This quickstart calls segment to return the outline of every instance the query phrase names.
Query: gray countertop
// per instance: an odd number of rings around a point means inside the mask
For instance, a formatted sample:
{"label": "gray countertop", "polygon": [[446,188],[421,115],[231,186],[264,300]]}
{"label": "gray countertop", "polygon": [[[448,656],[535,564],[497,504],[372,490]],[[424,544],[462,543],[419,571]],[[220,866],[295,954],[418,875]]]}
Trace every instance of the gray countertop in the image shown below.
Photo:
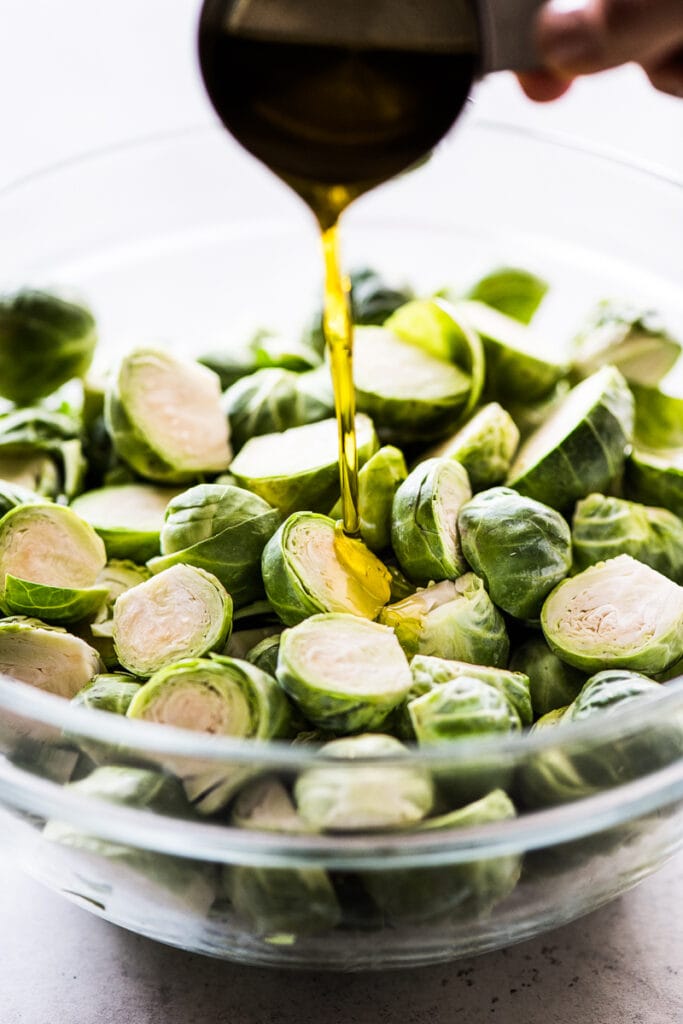
{"label": "gray countertop", "polygon": [[283,972],[241,967],[191,955],[146,940],[101,921],[23,877],[14,866],[0,866],[4,885],[0,893],[0,1024],[395,1024],[563,1024],[682,1024],[683,1015],[683,858],[678,857],[657,875],[608,906],[564,928],[506,950],[435,968],[357,975]]}

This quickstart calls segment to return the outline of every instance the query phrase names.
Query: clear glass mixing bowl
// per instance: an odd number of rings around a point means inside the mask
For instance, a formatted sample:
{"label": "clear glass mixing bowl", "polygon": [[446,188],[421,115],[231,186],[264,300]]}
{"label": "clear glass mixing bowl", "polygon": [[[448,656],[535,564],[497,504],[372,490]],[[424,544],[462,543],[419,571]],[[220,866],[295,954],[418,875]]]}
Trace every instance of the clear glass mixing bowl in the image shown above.
{"label": "clear glass mixing bowl", "polygon": [[[231,828],[224,819],[186,820],[98,801],[63,785],[87,771],[83,746],[115,761],[222,778],[272,773],[290,782],[316,758],[313,748],[235,742],[78,709],[18,682],[0,676],[0,817],[4,844],[29,873],[97,914],[135,931],[184,948],[247,963],[353,969],[432,963],[500,947],[569,921],[611,899],[657,869],[683,841],[683,680],[667,682],[659,699],[545,735],[469,741],[411,753],[409,763],[472,782],[483,777],[505,787],[519,806],[519,818],[482,826],[411,834],[287,835]],[[69,289],[83,296],[98,314],[104,359],[132,344],[163,343],[195,354],[242,337],[245,324],[297,324],[313,306],[320,274],[314,224],[294,197],[219,131],[200,130],[111,150],[33,176],[0,193],[0,281],[5,289],[26,284]],[[371,264],[424,290],[470,280],[493,263],[516,263],[542,272],[554,289],[539,322],[551,346],[562,345],[593,301],[606,296],[624,297],[660,309],[673,329],[683,334],[680,264],[681,183],[612,157],[467,117],[427,165],[365,198],[349,214],[344,231],[346,262]],[[287,892],[294,871],[305,888],[325,871],[339,909],[333,921],[316,918],[314,897],[276,917],[245,913],[227,899],[225,877],[236,865],[250,872],[250,884],[268,893]],[[75,847],[50,841],[42,832],[46,820],[62,822],[92,839]],[[493,897],[482,881],[502,874],[509,880]],[[386,894],[407,892],[418,898],[372,900],[378,887]],[[387,766],[387,786],[407,762]],[[342,770],[362,773],[365,765],[354,761]],[[299,922],[295,931],[283,925],[294,912]]]}

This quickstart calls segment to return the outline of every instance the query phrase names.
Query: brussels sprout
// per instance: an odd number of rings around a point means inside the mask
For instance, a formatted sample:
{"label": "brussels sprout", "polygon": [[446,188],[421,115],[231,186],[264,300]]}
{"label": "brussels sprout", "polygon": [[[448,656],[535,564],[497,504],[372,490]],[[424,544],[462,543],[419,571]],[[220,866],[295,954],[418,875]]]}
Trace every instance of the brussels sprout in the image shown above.
{"label": "brussels sprout", "polygon": [[210,351],[199,356],[197,361],[218,376],[222,390],[228,389],[238,380],[253,373],[257,370],[255,354],[248,344],[233,342],[224,349]]}
{"label": "brussels sprout", "polygon": [[232,600],[220,582],[210,573],[188,565],[177,565],[126,591],[118,597],[114,606],[113,635],[116,653],[121,665],[135,675],[145,677],[183,658],[195,658],[223,647],[229,637],[232,621]]}
{"label": "brussels sprout", "polygon": [[683,520],[665,509],[649,507],[621,499],[593,493],[577,504],[572,523],[572,538],[575,566],[579,570],[619,554],[627,554],[683,585]]}
{"label": "brussels sprout", "polygon": [[620,474],[632,433],[633,417],[633,397],[621,374],[614,367],[605,367],[575,387],[546,421],[522,446],[510,471],[507,484],[522,493],[562,511],[577,500],[593,492],[606,490],[611,482]]}
{"label": "brussels sprout", "polygon": [[39,620],[18,616],[0,619],[0,673],[55,695],[70,699],[99,673],[104,669],[96,650],[82,640],[61,628],[47,625]]}
{"label": "brussels sprout", "polygon": [[95,616],[70,628],[97,649],[105,665],[110,669],[117,667],[118,663],[113,641],[113,615],[116,599],[125,591],[149,579],[152,575],[146,568],[124,560],[111,560],[99,574],[96,583],[100,586],[106,588],[106,595]]}
{"label": "brussels sprout", "polygon": [[[326,419],[334,414],[334,403],[330,389],[315,385],[311,387],[308,380],[310,374],[299,374],[289,370],[272,368],[260,370],[235,382],[225,393],[223,403],[230,425],[231,439],[237,451],[252,437],[281,431]],[[325,368],[324,373],[329,378],[329,371]],[[315,381],[321,380],[316,372]]]}
{"label": "brussels sprout", "polygon": [[390,597],[389,573],[378,559],[361,542],[345,536],[328,517],[306,513],[296,513],[290,516],[265,546],[262,561],[263,580],[269,601],[283,622],[293,626],[317,612],[348,612],[373,620]]}
{"label": "brussels sprout", "polygon": [[86,466],[80,438],[80,423],[77,417],[63,412],[41,408],[14,409],[0,416],[0,478],[9,483],[30,489],[48,498],[70,500],[82,487]]}
{"label": "brussels sprout", "polygon": [[278,681],[312,724],[321,729],[349,733],[378,728],[392,711],[405,697],[412,684],[408,663],[392,631],[384,626],[351,615],[339,614],[314,615],[281,635],[277,673]]}
{"label": "brussels sprout", "polygon": [[486,305],[495,309],[509,317],[528,326],[548,291],[548,283],[527,270],[513,267],[501,267],[489,273],[478,281],[469,289],[466,298]]}
{"label": "brussels sprout", "polygon": [[107,562],[104,545],[93,529],[68,508],[46,503],[20,506],[10,511],[0,522],[0,605],[6,613],[32,614],[50,621],[75,621],[96,611],[106,598],[106,588],[95,586],[99,572]]}
{"label": "brussels sprout", "polygon": [[[358,504],[360,520],[360,534],[363,541],[372,551],[380,552],[391,544],[391,524],[392,504],[396,490],[408,475],[404,457],[400,450],[392,446],[384,446],[371,456],[358,474]],[[342,516],[342,505],[340,499],[330,513],[331,518],[339,520]]]}
{"label": "brussels sprout", "polygon": [[155,574],[179,563],[197,566],[214,574],[230,593],[236,607],[246,605],[263,595],[260,567],[263,548],[280,524],[280,514],[261,498],[244,489],[227,485],[201,484],[187,490],[170,501],[161,535],[162,556],[150,559],[147,565]]}
{"label": "brussels sprout", "polygon": [[83,494],[73,500],[71,506],[80,517],[91,524],[103,541],[110,559],[129,559],[142,564],[160,553],[160,534],[167,504],[178,494],[178,489],[159,487],[147,484],[132,483],[95,489]]}
{"label": "brussels sprout", "polygon": [[461,551],[457,528],[457,517],[461,506],[471,498],[471,489],[466,470],[457,462],[446,459],[429,459],[416,467],[396,491],[392,509],[391,538],[394,551],[404,572],[417,583],[425,585],[431,581],[457,578],[468,569]]}
{"label": "brussels sprout", "polygon": [[[408,756],[408,750],[396,738],[382,734],[366,733],[362,735],[334,740],[320,748],[321,763],[304,771],[295,782],[294,795],[298,813],[311,828],[322,831],[349,832],[398,829],[413,825],[422,820],[432,808],[434,796],[432,779],[426,770],[409,762],[405,765],[400,762]],[[362,766],[334,765],[335,761],[362,760]]]}
{"label": "brussels sprout", "polygon": [[469,375],[443,358],[438,358],[416,345],[406,341],[381,326],[357,327],[354,336],[354,378],[357,406],[360,412],[371,416],[381,436],[386,440],[398,443],[419,436],[424,440],[440,438],[453,429],[469,405],[472,383]]}
{"label": "brussels sprout", "polygon": [[525,673],[446,659],[417,655],[411,661],[411,672],[413,679],[413,684],[407,698],[408,701],[424,694],[451,680],[465,676],[484,682],[498,690],[504,695],[519,718],[523,726],[531,726],[533,719],[529,677]]}
{"label": "brussels sprout", "polygon": [[602,670],[588,679],[572,703],[567,709],[563,717],[563,721],[580,721],[599,712],[603,713],[620,709],[627,703],[643,696],[652,696],[661,694],[659,686],[646,676],[637,672],[616,669]]}
{"label": "brussels sprout", "polygon": [[281,638],[279,634],[264,638],[247,652],[245,656],[246,660],[260,669],[274,676],[276,674]]}
{"label": "brussels sprout", "polygon": [[439,685],[418,697],[409,700],[407,708],[415,736],[420,746],[461,738],[498,733],[519,732],[522,727],[519,715],[502,690],[472,675],[462,674]]}
{"label": "brussels sprout", "polygon": [[92,680],[73,697],[71,702],[74,706],[103,711],[121,715],[125,715],[132,700],[141,687],[141,682],[128,674],[120,673],[105,674],[95,675]]}
{"label": "brussels sprout", "polygon": [[[107,908],[134,898],[139,909],[149,904],[149,913],[163,905],[166,912],[177,914],[207,915],[215,898],[216,886],[213,869],[202,863],[160,854],[150,850],[122,845],[83,832],[69,824],[52,820],[43,829],[44,838],[72,851],[66,864],[71,864],[78,890],[76,894],[100,904],[105,900]],[[70,784],[69,788],[89,799],[138,808],[157,813],[179,817],[188,815],[188,808],[178,781],[156,771],[118,766],[105,766],[98,768],[84,779]]]}
{"label": "brussels sprout", "polygon": [[553,653],[542,636],[533,636],[524,642],[511,656],[509,666],[511,670],[524,673],[528,676],[530,683],[530,693],[534,716],[540,719],[559,708],[563,709],[572,702],[585,682],[585,673],[567,664]]}
{"label": "brussels sprout", "polygon": [[683,444],[680,448],[663,449],[648,449],[641,447],[634,448],[626,462],[625,473],[625,490],[628,497],[636,501],[651,505],[661,506],[683,519]]}
{"label": "brussels sprout", "polygon": [[543,632],[552,650],[565,661],[578,668],[593,671],[605,668],[624,668],[653,674],[663,671],[683,656],[683,589],[664,576],[627,555],[621,556],[591,567],[558,585],[545,602],[541,616]]}
{"label": "brussels sprout", "polygon": [[8,512],[17,507],[24,505],[45,503],[45,497],[25,487],[0,479],[0,518],[4,517]]}
{"label": "brussels sprout", "polygon": [[[259,495],[285,516],[295,511],[328,512],[339,495],[338,440],[336,419],[329,419],[320,422],[290,429],[283,432],[255,437],[248,441],[232,462],[231,471],[240,485]],[[378,448],[379,444],[372,422],[366,416],[358,415],[356,421],[359,466],[363,465]]]}
{"label": "brussels sprout", "polygon": [[26,405],[50,394],[71,378],[83,376],[87,370],[93,357],[97,338],[94,318],[87,309],[48,293],[37,291],[22,291],[0,300],[0,395],[19,404]]}
{"label": "brussels sprout", "polygon": [[397,602],[416,593],[418,587],[410,581],[406,577],[398,566],[389,561],[385,565],[390,576],[390,598],[392,602]]}
{"label": "brussels sprout", "polygon": [[205,473],[219,473],[229,466],[231,455],[227,420],[221,408],[220,382],[213,372],[192,361],[181,360],[163,351],[140,349],[123,358],[113,387],[107,394],[105,412],[107,426],[118,454],[141,476],[160,482],[179,483],[193,480]]}
{"label": "brussels sprout", "polygon": [[513,420],[520,433],[520,439],[523,443],[548,420],[553,413],[557,411],[571,390],[571,386],[568,380],[562,379],[544,399],[534,403],[527,403],[522,400],[516,402],[506,401],[506,410]]}
{"label": "brussels sprout", "polygon": [[520,433],[509,413],[494,401],[484,406],[451,438],[431,451],[430,456],[454,459],[466,469],[472,489],[476,492],[495,485],[505,480],[519,443]]}
{"label": "brussels sprout", "polygon": [[[326,872],[319,869],[281,869],[255,868],[244,864],[225,867],[223,879],[224,888],[238,914],[247,921],[257,934],[266,936],[309,934],[335,927],[339,923],[341,914],[335,891]],[[230,822],[236,827],[286,833],[309,832],[309,828],[299,816],[287,791],[278,779],[267,777],[251,783],[238,795]]]}
{"label": "brussels sprout", "polygon": [[633,383],[631,387],[635,400],[635,441],[638,446],[654,449],[683,448],[683,395],[669,393],[659,388],[647,387]]}
{"label": "brussels sprout", "polygon": [[572,566],[571,530],[564,518],[554,509],[505,487],[497,487],[480,493],[460,508],[457,521],[463,555],[475,572],[483,578],[492,599],[497,606],[516,618],[532,620],[538,618],[545,598],[555,585],[567,576]]}
{"label": "brussels sprout", "polygon": [[465,301],[456,305],[457,312],[480,336],[483,342],[486,365],[486,381],[485,392],[490,398],[498,400],[505,404],[509,401],[537,402],[547,397],[566,372],[566,365],[549,357],[547,341],[536,337],[532,329],[479,301]]}
{"label": "brussels sprout", "polygon": [[408,657],[418,654],[501,667],[506,665],[509,652],[509,642],[503,618],[492,602],[482,581],[473,573],[468,573],[453,582],[445,581],[419,591],[415,594],[383,609],[379,617],[380,622],[393,628],[400,643]]}
{"label": "brussels sprout", "polygon": [[402,340],[413,344],[435,357],[453,363],[470,377],[470,387],[467,402],[462,410],[460,418],[468,416],[476,406],[484,387],[485,367],[483,346],[477,333],[459,316],[455,307],[448,302],[438,298],[410,302],[396,310],[384,325],[385,329]]}
{"label": "brussels sprout", "polygon": [[607,300],[600,303],[573,342],[572,368],[576,376],[582,378],[590,375],[603,366],[609,364],[619,369],[627,381],[645,385],[656,385],[676,363],[681,352],[681,345],[666,332],[657,315],[651,311],[640,311],[625,304]]}
{"label": "brussels sprout", "polygon": [[[221,653],[233,658],[251,661],[247,656],[252,649],[263,641],[273,639],[278,640],[283,628],[282,623],[266,623],[262,625],[244,629],[237,628],[240,624],[233,621],[233,631],[229,641]],[[274,670],[269,673],[274,675]]]}
{"label": "brussels sprout", "polygon": [[316,368],[321,364],[322,358],[319,352],[305,341],[292,337],[285,336],[261,329],[252,339],[249,345],[257,369],[281,369],[298,373],[302,373]]}
{"label": "brussels sprout", "polygon": [[[519,855],[513,855],[434,867],[369,871],[363,873],[364,885],[387,921],[398,924],[417,924],[446,919],[461,920],[487,913],[499,902],[512,892],[520,876],[521,862]],[[441,816],[424,820],[413,830],[418,832],[464,828],[516,818],[515,807],[504,792],[498,788],[473,803]]]}

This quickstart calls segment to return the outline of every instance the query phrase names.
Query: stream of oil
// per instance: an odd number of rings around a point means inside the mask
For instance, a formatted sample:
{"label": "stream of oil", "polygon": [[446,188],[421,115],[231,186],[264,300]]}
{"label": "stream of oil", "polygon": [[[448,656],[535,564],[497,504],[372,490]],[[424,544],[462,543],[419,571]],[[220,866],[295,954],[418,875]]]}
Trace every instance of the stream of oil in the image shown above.
{"label": "stream of oil", "polygon": [[321,230],[324,265],[324,330],[331,365],[339,436],[339,457],[344,529],[351,537],[359,534],[355,399],[352,362],[353,338],[348,283],[342,272],[339,250],[339,217],[354,199],[404,170],[428,154],[453,123],[465,103],[475,73],[475,55],[363,49],[264,41],[231,34],[225,30],[226,19],[214,17],[208,4],[200,26],[200,63],[207,91],[220,118],[236,139],[299,194],[314,213]]}

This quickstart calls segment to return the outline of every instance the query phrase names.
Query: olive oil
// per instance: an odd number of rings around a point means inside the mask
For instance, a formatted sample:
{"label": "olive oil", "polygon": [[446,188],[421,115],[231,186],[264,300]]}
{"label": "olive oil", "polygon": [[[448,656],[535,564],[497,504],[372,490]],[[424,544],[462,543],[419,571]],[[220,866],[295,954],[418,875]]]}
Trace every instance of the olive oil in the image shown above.
{"label": "olive oil", "polygon": [[348,283],[340,268],[338,225],[340,215],[355,198],[406,169],[428,154],[450,127],[465,103],[475,73],[475,54],[344,47],[269,40],[229,32],[227,14],[234,5],[223,0],[207,0],[200,26],[200,62],[205,84],[216,111],[235,138],[297,192],[315,214],[321,230],[325,272],[324,327],[332,373],[339,433],[340,469],[344,530],[353,537],[359,530],[355,402],[352,363],[352,325],[349,306]]}

